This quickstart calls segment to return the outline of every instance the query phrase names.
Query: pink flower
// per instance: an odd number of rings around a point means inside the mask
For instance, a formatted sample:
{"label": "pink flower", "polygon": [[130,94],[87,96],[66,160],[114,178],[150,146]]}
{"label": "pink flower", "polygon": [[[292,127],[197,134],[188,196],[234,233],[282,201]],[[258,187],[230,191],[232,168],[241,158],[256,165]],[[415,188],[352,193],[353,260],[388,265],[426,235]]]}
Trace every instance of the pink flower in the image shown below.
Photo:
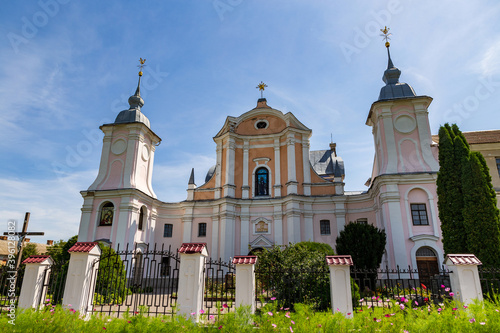
{"label": "pink flower", "polygon": [[290,314],[289,316],[290,312],[287,312],[285,315],[285,317],[290,318]]}
{"label": "pink flower", "polygon": [[441,288],[445,288],[445,285],[441,285]]}
{"label": "pink flower", "polygon": [[291,326],[289,328],[291,333],[292,332],[293,333],[294,332]]}
{"label": "pink flower", "polygon": [[[465,305],[464,304],[463,308],[466,309],[469,307]],[[498,311],[497,310],[497,312],[498,312]]]}
{"label": "pink flower", "polygon": [[450,288],[445,288],[445,291],[448,292],[450,291]]}
{"label": "pink flower", "polygon": [[400,304],[400,309],[403,310],[404,310],[405,307],[404,304]]}
{"label": "pink flower", "polygon": [[225,302],[223,305],[223,308],[228,308],[228,306]]}
{"label": "pink flower", "polygon": [[223,326],[222,325],[217,328],[220,330],[221,330]]}
{"label": "pink flower", "polygon": [[487,323],[483,322],[480,322],[480,325],[485,325]]}
{"label": "pink flower", "polygon": [[274,301],[275,299],[276,301],[276,297],[271,297],[270,300]]}
{"label": "pink flower", "polygon": [[210,315],[209,317],[209,321],[210,320],[214,319],[214,315]]}
{"label": "pink flower", "polygon": [[273,316],[273,313],[271,312],[266,313],[270,316]]}
{"label": "pink flower", "polygon": [[438,308],[437,311],[440,312],[443,310],[440,308]]}
{"label": "pink flower", "polygon": [[455,293],[451,292],[448,294],[453,297],[455,295],[453,294]]}
{"label": "pink flower", "polygon": [[455,311],[459,308],[453,307],[455,308],[452,308],[453,311]]}
{"label": "pink flower", "polygon": [[419,305],[417,301],[415,301],[415,305],[419,306],[417,305]]}
{"label": "pink flower", "polygon": [[194,312],[192,312],[191,315],[193,316],[197,313]]}
{"label": "pink flower", "polygon": [[392,315],[388,314],[383,315],[386,317],[390,317]]}
{"label": "pink flower", "polygon": [[470,323],[474,323],[476,320],[473,318],[469,320]]}
{"label": "pink flower", "polygon": [[202,314],[206,313],[205,312],[202,308],[199,312]]}
{"label": "pink flower", "polygon": [[292,319],[291,322],[294,326],[295,324],[295,323]]}
{"label": "pink flower", "polygon": [[276,328],[278,326],[276,324],[272,324],[273,328]]}

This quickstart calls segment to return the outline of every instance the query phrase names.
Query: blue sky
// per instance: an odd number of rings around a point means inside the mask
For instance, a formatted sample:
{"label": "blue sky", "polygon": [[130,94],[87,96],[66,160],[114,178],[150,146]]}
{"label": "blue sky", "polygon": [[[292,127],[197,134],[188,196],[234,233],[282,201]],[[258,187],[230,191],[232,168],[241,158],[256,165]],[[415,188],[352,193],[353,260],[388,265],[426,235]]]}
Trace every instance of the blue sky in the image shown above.
{"label": "blue sky", "polygon": [[268,86],[265,95],[269,105],[284,112],[291,112],[313,131],[311,150],[327,149],[331,134],[346,168],[346,190],[365,190],[364,182],[370,177],[373,155],[372,129],[364,124],[371,105],[378,97],[388,59],[379,29],[386,25],[391,28],[391,52],[394,63],[402,72],[401,81],[412,85],[417,94],[434,97],[429,116],[433,134],[445,122],[457,123],[463,131],[500,129],[500,3],[496,1],[402,1],[220,0],[112,1],[40,0],[42,1],[6,1],[0,14],[0,155],[0,224],[6,229],[8,220],[18,220],[20,229],[25,211],[31,211],[30,231],[46,231],[37,241],[66,239],[77,234],[82,200],[79,191],[86,189],[96,178],[102,146],[102,135],[98,127],[114,120],[118,112],[128,107],[126,100],[136,89],[138,57],[147,58],[141,91],[146,105],[141,109],[150,120],[152,129],[163,139],[155,154],[154,189],[160,200],[170,202],[185,200],[190,169],[194,166],[196,184],[201,185],[209,167],[215,163],[215,144],[212,139],[222,126],[227,115],[237,116],[255,107],[259,94],[256,85],[263,80]]}

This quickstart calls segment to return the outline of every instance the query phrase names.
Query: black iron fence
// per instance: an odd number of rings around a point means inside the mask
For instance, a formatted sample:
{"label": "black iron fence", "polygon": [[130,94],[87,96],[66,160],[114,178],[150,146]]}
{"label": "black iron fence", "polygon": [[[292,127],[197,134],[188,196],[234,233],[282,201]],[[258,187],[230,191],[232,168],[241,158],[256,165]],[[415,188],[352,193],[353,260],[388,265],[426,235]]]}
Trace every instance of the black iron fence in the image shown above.
{"label": "black iron fence", "polygon": [[269,302],[276,302],[276,305],[281,308],[293,310],[295,303],[303,303],[311,305],[315,310],[325,310],[329,309],[331,305],[329,269],[326,264],[317,267],[311,270],[285,270],[281,268],[275,268],[271,267],[265,268],[257,268],[255,272],[256,276],[256,308],[259,309]]}
{"label": "black iron fence", "polygon": [[451,287],[449,274],[453,273],[443,268],[436,274],[431,275],[421,270],[413,269],[409,267],[406,269],[400,269],[398,265],[396,269],[389,269],[389,268],[374,270],[351,268],[351,276],[352,280],[356,285],[353,289],[353,308],[359,310],[364,306],[372,307],[379,306],[391,307],[394,300],[405,306],[409,306],[416,307],[431,303],[438,303],[443,302],[445,298],[451,298],[453,294]]}
{"label": "black iron fence", "polygon": [[478,270],[483,296],[486,299],[500,304],[500,268],[490,268],[479,266]]}
{"label": "black iron fence", "polygon": [[149,247],[142,251],[136,247],[132,249],[127,248],[120,250],[119,245],[116,252],[104,247],[102,256],[93,264],[99,266],[93,276],[91,286],[95,285],[95,292],[91,295],[93,312],[99,312],[118,317],[126,312],[132,315],[140,313],[153,316],[162,315],[173,315],[176,304],[180,261],[177,251],[172,252],[171,247],[167,249],[163,247],[159,248],[155,246],[151,250]]}
{"label": "black iron fence", "polygon": [[205,272],[204,299],[204,306],[207,316],[229,313],[228,312],[235,307],[235,295],[236,285],[235,266],[230,262],[225,262],[220,259],[217,260],[209,259],[205,263],[204,274]]}
{"label": "black iron fence", "polygon": [[17,271],[10,269],[8,265],[0,268],[0,313],[4,313],[10,311],[10,309],[17,305],[20,293],[22,282],[22,278],[24,274],[24,266]]}
{"label": "black iron fence", "polygon": [[69,260],[65,262],[56,263],[48,267],[44,270],[42,292],[36,306],[42,305],[49,306],[54,306],[62,303],[66,280],[68,271]]}

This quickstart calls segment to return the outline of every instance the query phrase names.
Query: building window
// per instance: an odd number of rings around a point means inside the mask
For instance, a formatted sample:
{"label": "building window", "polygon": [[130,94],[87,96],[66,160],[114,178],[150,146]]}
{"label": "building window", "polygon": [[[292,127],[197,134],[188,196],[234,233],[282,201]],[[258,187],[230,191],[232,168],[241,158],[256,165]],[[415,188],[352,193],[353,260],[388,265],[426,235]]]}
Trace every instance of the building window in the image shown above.
{"label": "building window", "polygon": [[258,169],[257,170],[255,174],[255,196],[265,196],[269,195],[269,173],[267,169],[263,167],[262,167]]}
{"label": "building window", "polygon": [[320,223],[320,234],[323,235],[329,235],[331,234],[330,225],[330,221],[328,220],[321,220]]}
{"label": "building window", "polygon": [[411,209],[412,215],[413,225],[429,225],[426,209],[426,205],[424,204],[411,204]]}
{"label": "building window", "polygon": [[199,223],[198,226],[198,237],[204,237],[206,236],[206,232],[207,224],[205,223]]}
{"label": "building window", "polygon": [[145,214],[146,210],[144,206],[142,208],[141,206],[140,212],[138,226],[138,230],[143,230]]}
{"label": "building window", "polygon": [[103,205],[101,209],[100,220],[100,226],[108,226],[112,225],[114,213],[114,205],[110,202],[108,202]]}
{"label": "building window", "polygon": [[360,218],[356,220],[356,223],[363,224],[367,225],[368,223],[368,222],[367,218]]}
{"label": "building window", "polygon": [[173,229],[173,225],[171,224],[165,224],[164,227],[164,237],[172,237]]}
{"label": "building window", "polygon": [[496,158],[496,163],[499,176],[500,178],[500,158]]}

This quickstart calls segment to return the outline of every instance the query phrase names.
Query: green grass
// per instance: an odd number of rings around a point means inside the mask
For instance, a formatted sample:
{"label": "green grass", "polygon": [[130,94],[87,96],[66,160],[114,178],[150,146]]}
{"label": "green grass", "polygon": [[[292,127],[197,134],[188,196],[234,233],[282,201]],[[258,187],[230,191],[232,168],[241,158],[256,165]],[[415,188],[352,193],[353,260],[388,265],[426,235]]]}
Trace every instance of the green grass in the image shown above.
{"label": "green grass", "polygon": [[265,306],[258,315],[252,315],[247,307],[239,307],[235,312],[210,318],[202,313],[202,323],[196,324],[191,320],[180,316],[170,317],[147,317],[143,313],[121,319],[95,315],[86,321],[80,318],[78,313],[57,307],[40,311],[18,311],[14,325],[7,323],[10,319],[4,314],[0,315],[0,331],[7,332],[111,332],[279,332],[406,332],[500,332],[500,305],[487,301],[465,307],[452,301],[444,304],[410,308],[408,303],[400,304],[393,302],[391,308],[375,307],[370,308],[365,307],[351,319],[347,319],[341,314],[334,314],[327,312],[315,312],[308,306],[296,304],[294,312],[278,308],[272,303]]}

